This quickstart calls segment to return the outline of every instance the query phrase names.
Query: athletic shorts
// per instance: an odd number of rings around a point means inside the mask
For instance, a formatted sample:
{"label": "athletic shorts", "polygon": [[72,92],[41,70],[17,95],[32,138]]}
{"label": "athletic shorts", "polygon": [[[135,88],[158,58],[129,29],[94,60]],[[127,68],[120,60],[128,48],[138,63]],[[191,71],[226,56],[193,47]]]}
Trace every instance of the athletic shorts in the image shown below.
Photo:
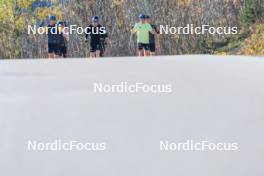
{"label": "athletic shorts", "polygon": [[99,45],[101,45],[100,42],[92,42],[94,43],[90,43],[90,52],[93,52],[100,51],[101,46]]}
{"label": "athletic shorts", "polygon": [[156,51],[156,47],[155,43],[151,43],[149,44],[150,52],[155,52]]}
{"label": "athletic shorts", "polygon": [[60,46],[59,49],[60,50],[60,54],[59,55],[65,58],[67,57],[67,47],[65,46]]}
{"label": "athletic shorts", "polygon": [[149,50],[149,44],[138,43],[137,46],[138,46],[138,50],[143,50],[141,49],[148,50]]}
{"label": "athletic shorts", "polygon": [[60,51],[59,49],[59,45],[58,44],[48,43],[48,53],[50,54],[51,53],[55,53],[53,54],[59,55]]}

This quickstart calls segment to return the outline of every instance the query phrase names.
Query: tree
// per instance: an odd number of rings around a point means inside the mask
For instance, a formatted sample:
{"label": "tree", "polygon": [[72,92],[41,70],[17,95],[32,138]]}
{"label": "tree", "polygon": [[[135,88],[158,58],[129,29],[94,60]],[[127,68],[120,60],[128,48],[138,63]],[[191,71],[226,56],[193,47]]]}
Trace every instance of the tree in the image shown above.
{"label": "tree", "polygon": [[260,18],[261,14],[261,5],[259,1],[257,0],[246,0],[245,3],[245,5],[240,17],[242,24],[246,25],[251,24],[256,22],[256,20]]}

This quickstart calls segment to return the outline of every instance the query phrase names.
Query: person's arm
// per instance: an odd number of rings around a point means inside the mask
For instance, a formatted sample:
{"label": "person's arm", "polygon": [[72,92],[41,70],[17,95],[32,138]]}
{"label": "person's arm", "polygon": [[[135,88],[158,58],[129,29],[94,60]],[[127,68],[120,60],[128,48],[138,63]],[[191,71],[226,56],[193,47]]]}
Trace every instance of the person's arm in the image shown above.
{"label": "person's arm", "polygon": [[135,34],[137,31],[136,25],[132,27],[131,32],[133,34]]}
{"label": "person's arm", "polygon": [[105,38],[105,44],[109,44],[110,42],[110,38],[109,40],[108,34]]}
{"label": "person's arm", "polygon": [[160,35],[161,34],[157,33],[157,45],[160,46]]}
{"label": "person's arm", "polygon": [[157,49],[160,50],[160,33],[156,26],[155,25],[155,29],[157,38]]}
{"label": "person's arm", "polygon": [[89,36],[90,31],[91,33],[91,25],[89,25],[87,29],[86,27],[85,36],[85,42],[88,42]]}
{"label": "person's arm", "polygon": [[154,28],[151,28],[153,27],[149,24],[148,23],[148,28],[150,33],[155,34],[153,35],[157,34]]}
{"label": "person's arm", "polygon": [[89,36],[88,32],[89,34],[89,29],[86,29],[85,34],[86,41],[87,40]]}
{"label": "person's arm", "polygon": [[104,34],[105,44],[108,44],[110,40],[109,39],[108,33],[107,32]]}
{"label": "person's arm", "polygon": [[153,29],[149,31],[151,33],[155,35],[156,34],[157,34],[155,30]]}
{"label": "person's arm", "polygon": [[65,31],[63,35],[67,42],[69,41],[69,32],[67,31],[68,32]]}
{"label": "person's arm", "polygon": [[60,34],[62,34],[65,40],[68,41],[69,41],[69,37],[68,28],[63,27],[59,26],[58,29]]}
{"label": "person's arm", "polygon": [[161,54],[161,50],[160,39],[160,35],[158,32],[157,37],[157,43],[156,44],[157,54]]}

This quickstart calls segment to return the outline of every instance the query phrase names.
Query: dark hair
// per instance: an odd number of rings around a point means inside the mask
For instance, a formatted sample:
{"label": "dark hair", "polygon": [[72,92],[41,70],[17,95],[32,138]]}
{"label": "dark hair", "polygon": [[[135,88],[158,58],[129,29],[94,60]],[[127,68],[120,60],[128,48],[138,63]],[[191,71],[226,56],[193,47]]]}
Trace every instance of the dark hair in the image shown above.
{"label": "dark hair", "polygon": [[98,22],[99,20],[99,16],[95,16],[93,17],[92,18],[93,23],[94,22]]}
{"label": "dark hair", "polygon": [[145,19],[150,19],[150,16],[149,15],[145,15]]}
{"label": "dark hair", "polygon": [[139,19],[145,19],[145,16],[142,12],[139,16]]}
{"label": "dark hair", "polygon": [[63,26],[67,27],[66,22],[64,21],[60,21],[58,22],[57,23],[57,24]]}

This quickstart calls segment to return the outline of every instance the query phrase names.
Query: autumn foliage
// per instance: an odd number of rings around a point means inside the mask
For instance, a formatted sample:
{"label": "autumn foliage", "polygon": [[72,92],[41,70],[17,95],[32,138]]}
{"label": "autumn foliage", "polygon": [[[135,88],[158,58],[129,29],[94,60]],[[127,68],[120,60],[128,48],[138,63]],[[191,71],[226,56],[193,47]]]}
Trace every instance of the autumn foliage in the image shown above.
{"label": "autumn foliage", "polygon": [[[253,26],[255,22],[259,22],[263,16],[264,5],[263,0],[143,0],[139,1],[123,0],[27,0],[0,0],[0,58],[40,58],[47,57],[47,40],[46,36],[32,35],[28,35],[26,30],[28,25],[38,25],[45,24],[48,16],[52,14],[56,15],[58,19],[66,20],[70,24],[75,24],[79,26],[87,26],[90,22],[91,16],[98,15],[101,17],[101,23],[107,27],[111,43],[107,47],[108,56],[131,56],[135,54],[135,40],[130,34],[131,27],[137,20],[138,13],[144,12],[152,16],[153,22],[157,25],[184,26],[187,24],[193,24],[197,26],[204,24],[209,24],[213,26],[237,26],[241,28],[249,28],[251,25],[243,25],[249,21]],[[181,54],[213,54],[214,52],[205,48],[212,43],[225,41],[230,36],[208,35],[165,35],[161,37],[161,44],[162,54],[166,55]],[[256,55],[263,55],[263,39],[259,39],[263,36],[263,25],[258,25],[255,30],[252,37],[248,41],[245,54]],[[72,35],[70,39],[68,52],[70,57],[84,57],[88,55],[89,49],[84,40],[84,36],[76,35]]]}

